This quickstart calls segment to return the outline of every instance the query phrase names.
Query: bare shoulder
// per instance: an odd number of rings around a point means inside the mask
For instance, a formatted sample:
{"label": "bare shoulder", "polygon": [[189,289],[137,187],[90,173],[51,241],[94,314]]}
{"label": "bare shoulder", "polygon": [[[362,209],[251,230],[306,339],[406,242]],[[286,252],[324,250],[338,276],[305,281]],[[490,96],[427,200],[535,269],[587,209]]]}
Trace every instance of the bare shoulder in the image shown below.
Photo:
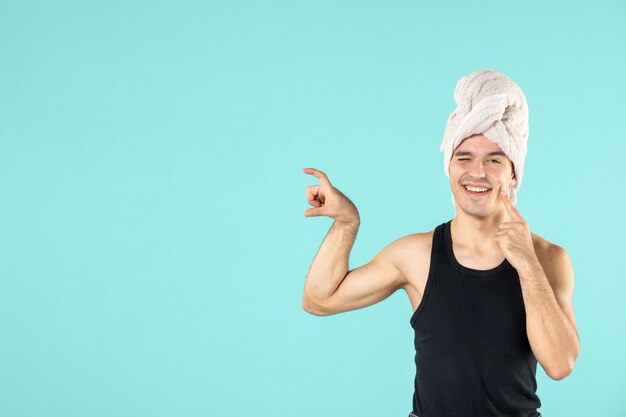
{"label": "bare shoulder", "polygon": [[392,257],[399,266],[408,262],[414,261],[421,256],[429,255],[432,243],[432,238],[434,230],[420,233],[415,233],[401,237],[390,243],[385,249],[388,257]]}
{"label": "bare shoulder", "polygon": [[573,280],[573,266],[569,255],[564,248],[543,238],[531,232],[535,252],[544,271],[548,280],[553,288],[563,285],[573,285],[573,283],[563,283],[562,280]]}
{"label": "bare shoulder", "polygon": [[543,268],[549,268],[558,265],[563,262],[565,257],[569,258],[569,256],[563,247],[553,243],[542,237],[534,233],[531,233],[535,252]]}
{"label": "bare shoulder", "polygon": [[405,283],[402,287],[406,292],[410,300],[414,307],[418,305],[421,299],[426,283],[430,267],[430,261],[434,229],[429,231],[410,234],[400,238],[390,244],[388,247],[394,263],[401,272],[405,279]]}

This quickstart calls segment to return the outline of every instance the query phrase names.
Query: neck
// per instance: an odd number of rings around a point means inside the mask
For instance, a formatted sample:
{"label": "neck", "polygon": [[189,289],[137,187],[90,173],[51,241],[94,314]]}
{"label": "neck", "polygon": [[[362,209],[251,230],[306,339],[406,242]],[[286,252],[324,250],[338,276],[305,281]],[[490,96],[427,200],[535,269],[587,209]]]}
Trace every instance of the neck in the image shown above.
{"label": "neck", "polygon": [[478,217],[467,214],[461,210],[457,210],[457,216],[451,221],[451,232],[454,237],[453,239],[455,243],[470,249],[475,249],[481,251],[487,251],[493,249],[500,250],[499,246],[495,240],[495,234],[502,222],[508,221],[508,217],[506,213],[500,212],[484,217]]}

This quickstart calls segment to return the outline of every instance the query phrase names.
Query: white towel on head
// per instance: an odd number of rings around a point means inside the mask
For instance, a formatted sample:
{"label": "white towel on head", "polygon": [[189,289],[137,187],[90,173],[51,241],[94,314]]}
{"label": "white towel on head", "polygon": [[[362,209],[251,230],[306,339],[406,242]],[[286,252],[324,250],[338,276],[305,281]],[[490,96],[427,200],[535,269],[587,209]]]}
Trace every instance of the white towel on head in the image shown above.
{"label": "white towel on head", "polygon": [[498,145],[513,163],[517,184],[511,189],[510,198],[513,204],[517,202],[516,190],[521,186],[524,166],[524,160],[527,153],[528,123],[528,108],[525,96],[517,84],[501,73],[493,70],[483,70],[464,75],[457,83],[454,94],[454,99],[458,106],[449,116],[440,149],[444,154],[444,172],[449,178],[449,163],[454,150],[464,139],[479,133]]}

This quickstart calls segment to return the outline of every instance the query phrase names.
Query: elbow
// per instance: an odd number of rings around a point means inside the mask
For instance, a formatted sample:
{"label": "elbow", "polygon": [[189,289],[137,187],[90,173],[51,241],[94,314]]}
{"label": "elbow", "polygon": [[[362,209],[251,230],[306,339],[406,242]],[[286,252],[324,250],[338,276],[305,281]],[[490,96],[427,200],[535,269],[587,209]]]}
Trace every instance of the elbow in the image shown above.
{"label": "elbow", "polygon": [[301,305],[303,310],[308,313],[312,315],[319,316],[327,316],[331,314],[329,311],[324,309],[320,304],[315,302],[309,298],[306,294],[304,294]]}
{"label": "elbow", "polygon": [[573,370],[573,368],[565,368],[555,371],[553,370],[547,373],[550,378],[556,381],[559,381],[565,378],[571,374]]}
{"label": "elbow", "polygon": [[336,313],[329,308],[325,306],[322,302],[315,300],[310,297],[305,293],[302,299],[302,309],[308,313],[318,317],[329,316]]}
{"label": "elbow", "polygon": [[564,379],[572,373],[574,368],[574,364],[576,359],[577,354],[576,356],[571,357],[564,363],[557,367],[550,368],[549,371],[547,369],[546,372],[550,378],[556,381],[559,381]]}

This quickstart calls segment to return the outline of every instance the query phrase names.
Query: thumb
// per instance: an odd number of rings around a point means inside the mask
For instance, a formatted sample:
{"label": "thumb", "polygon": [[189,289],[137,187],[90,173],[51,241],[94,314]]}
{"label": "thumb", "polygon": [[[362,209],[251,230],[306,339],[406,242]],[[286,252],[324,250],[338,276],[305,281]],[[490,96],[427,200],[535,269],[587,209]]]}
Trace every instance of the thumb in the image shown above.
{"label": "thumb", "polygon": [[326,215],[325,212],[324,208],[320,207],[316,207],[318,208],[310,208],[306,210],[305,209],[304,216],[307,217],[313,217],[322,216]]}

